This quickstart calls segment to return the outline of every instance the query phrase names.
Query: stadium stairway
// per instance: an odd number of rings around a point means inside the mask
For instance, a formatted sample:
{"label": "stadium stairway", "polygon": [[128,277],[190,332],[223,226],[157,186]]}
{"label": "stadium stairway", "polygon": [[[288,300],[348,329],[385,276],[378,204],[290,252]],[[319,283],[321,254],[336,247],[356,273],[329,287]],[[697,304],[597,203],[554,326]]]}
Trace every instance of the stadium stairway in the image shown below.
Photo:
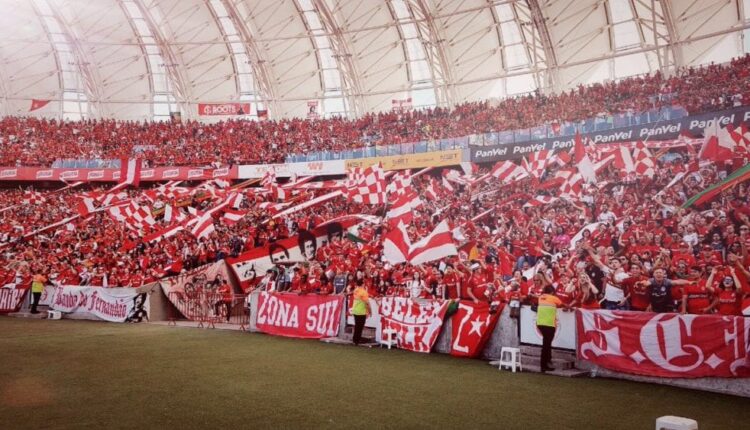
{"label": "stadium stairway", "polygon": [[[564,377],[582,377],[591,375],[589,371],[575,368],[575,354],[571,352],[567,352],[553,349],[552,354],[551,366],[554,370],[546,372],[546,374]],[[521,361],[524,372],[541,373],[540,362],[541,348],[533,346],[521,346]],[[498,368],[499,364],[499,360],[493,360],[488,363]]]}

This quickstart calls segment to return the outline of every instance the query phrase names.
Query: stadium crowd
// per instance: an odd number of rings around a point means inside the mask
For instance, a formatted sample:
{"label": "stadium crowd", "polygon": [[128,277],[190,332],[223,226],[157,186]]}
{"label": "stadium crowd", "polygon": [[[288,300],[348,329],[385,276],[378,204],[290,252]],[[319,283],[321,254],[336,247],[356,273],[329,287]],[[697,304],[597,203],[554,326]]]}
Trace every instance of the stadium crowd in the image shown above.
{"label": "stadium crowd", "polygon": [[[281,263],[249,286],[301,294],[338,292],[337,283],[365,286],[371,296],[394,295],[489,301],[519,301],[533,304],[548,284],[569,310],[578,307],[737,315],[750,306],[750,233],[750,191],[743,183],[723,193],[706,207],[680,207],[686,200],[727,175],[728,165],[703,163],[699,170],[687,170],[696,155],[684,147],[674,148],[658,159],[654,177],[626,175],[612,163],[598,173],[596,186],[586,186],[578,198],[538,204],[537,195],[557,195],[559,191],[539,185],[554,176],[559,167],[550,165],[541,181],[529,178],[507,184],[494,178],[462,184],[444,179],[452,176],[436,170],[411,179],[411,187],[422,200],[407,228],[412,243],[430,233],[440,220],[448,220],[460,254],[417,266],[406,263],[392,265],[383,261],[383,236],[391,227],[387,221],[360,226],[354,240],[342,238],[318,247],[311,261]],[[342,197],[272,220],[268,217],[281,208],[266,187],[243,188],[242,219],[229,222],[220,210],[213,214],[215,231],[198,240],[188,227],[157,242],[144,240],[151,232],[175,225],[192,213],[205,213],[232,192],[206,182],[194,188],[173,187],[168,194],[164,185],[150,189],[129,188],[118,192],[114,201],[132,201],[154,213],[155,225],[135,227],[119,220],[107,210],[81,214],[82,199],[107,195],[105,190],[76,187],[41,193],[10,189],[1,193],[0,282],[26,288],[35,274],[53,283],[110,287],[138,286],[291,237],[336,217],[349,214],[384,215],[384,206],[355,203]],[[302,202],[327,191],[289,190],[289,199]],[[166,223],[164,207],[170,204],[176,213]],[[60,226],[34,234],[36,230],[56,223]],[[486,166],[471,176],[476,179],[488,171]],[[680,171],[685,177],[667,187]]]}
{"label": "stadium crowd", "polygon": [[209,125],[191,121],[179,124],[98,120],[67,122],[34,118],[5,117],[0,122],[0,166],[50,166],[58,159],[116,159],[140,156],[151,166],[224,165],[282,161],[287,154],[354,149],[370,145],[385,145],[466,136],[471,134],[523,129],[548,124],[564,125],[604,115],[635,117],[641,113],[667,105],[680,105],[692,114],[738,105],[750,100],[750,55],[725,64],[681,69],[674,76],[666,77],[659,73],[579,87],[559,94],[533,94],[491,102],[477,102],[460,104],[451,109],[437,108],[418,111],[373,113],[354,119],[335,118],[316,120],[296,119],[269,121],[230,120]]}

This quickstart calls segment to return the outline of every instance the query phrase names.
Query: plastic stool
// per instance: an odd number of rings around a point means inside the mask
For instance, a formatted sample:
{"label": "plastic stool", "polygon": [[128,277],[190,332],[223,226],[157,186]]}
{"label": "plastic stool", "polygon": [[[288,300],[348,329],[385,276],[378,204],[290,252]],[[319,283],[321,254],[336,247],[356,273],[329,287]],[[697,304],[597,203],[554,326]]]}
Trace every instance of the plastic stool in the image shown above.
{"label": "plastic stool", "polygon": [[393,344],[394,345],[396,340],[392,337],[396,334],[397,331],[393,328],[383,329],[382,334],[386,335],[387,337],[385,341],[381,341],[381,345],[386,344],[389,350],[390,350]]}
{"label": "plastic stool", "polygon": [[522,372],[521,353],[519,348],[509,347],[502,347],[501,352],[499,363],[499,370],[502,370],[504,366],[509,366],[515,374],[516,371],[516,366]]}
{"label": "plastic stool", "polygon": [[47,319],[58,320],[62,319],[61,318],[61,313],[60,311],[52,310],[48,310],[47,313]]}
{"label": "plastic stool", "polygon": [[663,416],[656,419],[656,430],[698,430],[698,424],[695,420],[687,418],[674,416]]}

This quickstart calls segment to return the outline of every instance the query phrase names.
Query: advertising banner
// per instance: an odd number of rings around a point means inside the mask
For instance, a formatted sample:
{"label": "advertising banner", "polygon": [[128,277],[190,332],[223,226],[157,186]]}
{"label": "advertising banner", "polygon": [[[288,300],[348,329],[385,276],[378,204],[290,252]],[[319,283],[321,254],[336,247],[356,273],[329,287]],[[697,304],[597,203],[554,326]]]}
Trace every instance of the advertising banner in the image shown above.
{"label": "advertising banner", "polygon": [[[750,105],[723,111],[685,117],[678,119],[614,129],[599,131],[581,135],[598,145],[611,143],[643,140],[658,141],[677,139],[681,133],[686,132],[691,136],[702,137],[705,128],[710,127],[717,123],[723,127],[730,124],[737,126],[750,120]],[[472,162],[479,163],[518,159],[543,150],[567,150],[573,147],[575,137],[569,136],[546,138],[532,141],[485,146],[470,145],[470,157]]]}
{"label": "advertising banner", "polygon": [[238,166],[237,179],[246,179],[263,178],[267,172],[273,170],[276,177],[289,177],[296,175],[300,177],[307,176],[342,175],[346,173],[346,164],[345,160],[328,160],[324,161],[316,161],[275,164],[251,165],[242,165]]}
{"label": "advertising banner", "polygon": [[335,336],[338,334],[344,297],[312,294],[304,295],[289,293],[274,293],[262,292],[259,297],[256,323],[259,330],[266,333],[279,336],[316,339]]}
{"label": "advertising banner", "polygon": [[462,161],[462,149],[449,150],[400,155],[351,159],[345,160],[345,169],[364,168],[380,163],[384,170],[398,170],[457,165]]}
{"label": "advertising banner", "polygon": [[75,318],[101,320],[115,322],[139,322],[147,318],[149,303],[146,293],[138,293],[137,289],[131,288],[111,288],[76,286],[65,286],[54,287],[52,298],[48,298],[51,309],[67,314],[72,314]]}
{"label": "advertising banner", "polygon": [[216,116],[239,115],[247,115],[251,113],[251,108],[250,103],[245,103],[230,102],[226,103],[198,103],[198,114],[201,116]]}
{"label": "advertising banner", "polygon": [[[425,353],[430,352],[440,333],[449,302],[440,300],[418,300],[402,297],[384,297],[380,300],[379,309],[381,320],[381,330],[391,329],[395,330],[395,338],[398,348]],[[381,334],[381,342],[386,340],[385,334]]]}
{"label": "advertising banner", "polygon": [[750,318],[715,315],[683,315],[671,313],[659,314],[641,312],[576,310],[578,338],[577,350],[578,358],[615,371],[649,376],[679,378],[718,377],[750,377]]}
{"label": "advertising banner", "polygon": [[[120,180],[120,169],[58,168],[19,167],[5,168],[0,167],[0,181],[56,181],[63,180],[67,181],[100,182],[116,182]],[[140,181],[191,180],[207,180],[215,178],[232,179],[237,179],[237,166],[218,168],[188,167],[171,167],[141,168]]]}

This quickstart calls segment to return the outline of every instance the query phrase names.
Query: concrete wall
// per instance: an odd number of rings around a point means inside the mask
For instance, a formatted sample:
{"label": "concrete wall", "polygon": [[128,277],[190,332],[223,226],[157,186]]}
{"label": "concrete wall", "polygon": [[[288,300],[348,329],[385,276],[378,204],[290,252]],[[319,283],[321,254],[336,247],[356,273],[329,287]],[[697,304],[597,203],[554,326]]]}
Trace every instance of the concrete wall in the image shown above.
{"label": "concrete wall", "polygon": [[[616,372],[594,366],[585,361],[576,360],[576,368],[592,371],[592,376],[652,383],[741,396],[750,397],[750,380],[746,378],[735,379],[727,378],[714,378],[680,379],[645,377]],[[488,360],[498,359],[502,346],[520,347],[518,320],[510,317],[510,307],[505,306],[497,325],[480,358]],[[434,352],[446,354],[450,353],[452,337],[452,318],[448,318],[444,323],[440,334],[433,348]],[[253,292],[250,298],[251,309],[249,331],[257,331],[256,319],[259,292]],[[346,325],[345,312],[342,312],[339,334],[340,338],[350,338],[345,335]]]}

